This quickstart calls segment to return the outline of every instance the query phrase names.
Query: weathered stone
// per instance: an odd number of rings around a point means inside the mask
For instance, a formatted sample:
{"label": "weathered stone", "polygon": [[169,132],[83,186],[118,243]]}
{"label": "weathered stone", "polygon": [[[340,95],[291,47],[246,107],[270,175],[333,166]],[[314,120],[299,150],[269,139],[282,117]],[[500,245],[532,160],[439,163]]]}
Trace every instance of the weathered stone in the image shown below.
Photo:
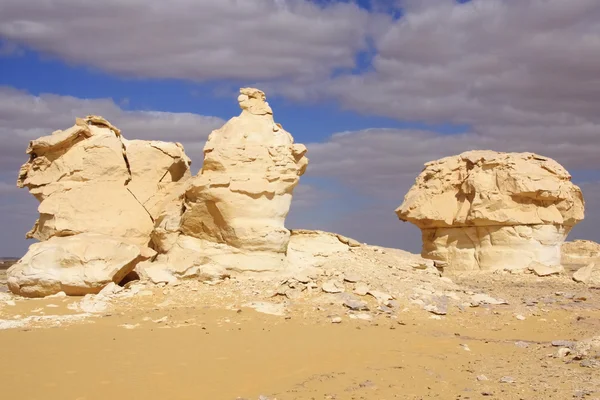
{"label": "weathered stone", "polygon": [[529,265],[529,269],[534,272],[538,276],[543,277],[553,275],[557,275],[564,272],[564,268],[560,265],[550,266],[534,261]]}
{"label": "weathered stone", "polygon": [[594,263],[591,263],[585,267],[578,269],[573,275],[573,280],[577,282],[584,283],[593,286],[600,287],[600,266]]}
{"label": "weathered stone", "polygon": [[341,293],[345,291],[344,286],[343,284],[337,281],[333,280],[325,281],[322,285],[322,290],[327,293]]}
{"label": "weathered stone", "polygon": [[148,259],[153,256],[154,252],[148,248],[125,242],[120,239],[97,234],[81,234],[67,237],[55,237],[43,242],[36,243],[32,245],[26,255],[8,270],[8,286],[13,293],[28,297],[41,297],[51,295],[62,291],[69,295],[81,295],[97,293],[111,282],[118,283],[132,270],[138,262]]}
{"label": "weathered stone", "polygon": [[571,176],[563,167],[551,159],[530,153],[499,153],[491,151],[470,151],[457,156],[449,157],[428,163],[405,198],[403,203],[396,211],[400,219],[417,225],[422,231],[423,247],[422,256],[445,265],[445,272],[455,272],[487,270],[523,269],[533,261],[549,265],[560,265],[560,255],[561,245],[572,227],[584,218],[584,206],[581,190],[571,182]]}
{"label": "weathered stone", "polygon": [[204,163],[200,173],[175,195],[171,204],[157,218],[157,234],[152,237],[160,254],[157,261],[165,265],[175,265],[178,272],[183,274],[187,269],[210,263],[221,266],[233,271],[282,271],[286,266],[286,256],[291,233],[283,226],[291,204],[293,190],[307,167],[306,146],[294,143],[292,136],[274,121],[272,111],[266,101],[264,93],[257,89],[243,88],[238,99],[242,111],[240,116],[232,118],[223,126],[210,134],[204,148]]}
{"label": "weathered stone", "polygon": [[[68,294],[95,293],[110,281],[116,282],[135,267],[136,263],[156,254],[148,247],[154,227],[154,220],[163,204],[162,198],[176,185],[188,179],[190,162],[180,144],[155,141],[128,141],[122,137],[120,130],[101,117],[89,116],[83,119],[76,119],[76,126],[31,141],[27,150],[31,159],[20,168],[17,186],[26,187],[40,202],[39,209],[40,217],[26,237],[43,241],[33,246],[19,265],[10,271],[10,288],[23,295],[38,296],[54,293],[63,286]],[[84,248],[90,239],[89,234],[100,235],[98,245],[90,245],[90,251]],[[129,256],[136,252],[142,254],[129,260]],[[105,254],[102,254],[101,243],[106,245]]]}

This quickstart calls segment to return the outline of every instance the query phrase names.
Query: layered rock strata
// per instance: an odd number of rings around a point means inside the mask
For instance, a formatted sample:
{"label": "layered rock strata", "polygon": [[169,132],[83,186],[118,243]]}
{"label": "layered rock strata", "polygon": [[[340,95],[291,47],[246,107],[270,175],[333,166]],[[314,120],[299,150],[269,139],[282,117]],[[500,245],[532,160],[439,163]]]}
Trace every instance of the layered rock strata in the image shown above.
{"label": "layered rock strata", "polygon": [[233,271],[276,271],[284,268],[290,233],[284,226],[285,218],[289,212],[293,191],[307,167],[306,148],[303,144],[295,144],[292,136],[274,121],[273,114],[262,91],[250,88],[243,88],[238,99],[242,111],[240,116],[232,118],[223,126],[210,134],[204,148],[204,164],[199,174],[173,192],[162,208],[162,212],[157,218],[153,238],[154,245],[160,254],[152,264],[144,263],[139,269],[141,275],[165,280],[196,276],[221,269]]}
{"label": "layered rock strata", "polygon": [[584,200],[580,189],[572,183],[570,174],[554,160],[531,153],[501,153],[490,151],[471,151],[427,163],[396,213],[401,220],[410,222],[421,228],[423,244],[422,257],[435,260],[437,265],[451,272],[527,268],[533,261],[548,265],[561,265],[561,246],[570,231],[584,216]]}

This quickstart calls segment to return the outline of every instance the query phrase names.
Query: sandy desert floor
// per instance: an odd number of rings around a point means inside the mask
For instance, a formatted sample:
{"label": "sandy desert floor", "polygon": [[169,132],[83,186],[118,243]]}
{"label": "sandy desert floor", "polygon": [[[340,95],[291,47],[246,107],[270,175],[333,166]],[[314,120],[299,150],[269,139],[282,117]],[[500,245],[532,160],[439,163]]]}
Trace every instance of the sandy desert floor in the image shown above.
{"label": "sandy desert floor", "polygon": [[234,278],[213,286],[192,282],[173,287],[159,287],[134,284],[137,294],[112,300],[109,307],[92,314],[80,312],[81,299],[56,296],[43,299],[24,299],[4,294],[0,307],[0,334],[5,368],[0,369],[0,380],[5,398],[50,400],[133,399],[445,399],[600,399],[600,370],[596,359],[582,360],[556,355],[571,345],[552,341],[576,341],[599,335],[600,329],[600,291],[582,287],[562,278],[529,278],[519,283],[505,276],[462,279],[459,283],[465,291],[481,287],[508,300],[509,305],[451,306],[445,315],[435,315],[403,300],[393,312],[379,312],[372,306],[368,312],[353,312],[338,306],[334,294],[315,294],[313,301],[290,300],[282,296],[272,296],[255,283],[251,292],[271,308],[248,306],[246,296]]}

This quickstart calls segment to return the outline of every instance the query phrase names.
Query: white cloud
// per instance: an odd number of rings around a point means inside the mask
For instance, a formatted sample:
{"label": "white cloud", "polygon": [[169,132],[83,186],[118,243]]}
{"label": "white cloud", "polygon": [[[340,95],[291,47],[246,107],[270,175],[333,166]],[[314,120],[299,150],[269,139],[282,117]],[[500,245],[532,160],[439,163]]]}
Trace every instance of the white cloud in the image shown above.
{"label": "white cloud", "polygon": [[599,123],[600,93],[598,89],[597,72],[600,68],[600,3],[595,0],[534,0],[526,1],[474,0],[463,5],[452,1],[409,2],[405,15],[375,41],[378,53],[373,62],[374,70],[368,74],[340,77],[325,90],[335,95],[349,107],[366,112],[387,115],[398,119],[464,123],[479,125],[578,125],[587,122]]}
{"label": "white cloud", "polygon": [[33,95],[7,87],[0,87],[0,138],[2,142],[0,149],[0,172],[12,171],[15,179],[20,165],[26,161],[25,150],[29,140],[50,134],[57,129],[65,129],[73,125],[76,117],[84,117],[89,114],[102,115],[123,131],[125,137],[129,139],[148,139],[183,142],[186,147],[186,151],[193,159],[195,165],[200,165],[202,160],[201,150],[205,140],[210,132],[225,122],[219,118],[188,113],[150,112],[142,111],[124,111],[110,99],[82,99],[69,96],[62,96],[51,94]]}
{"label": "white cloud", "polygon": [[354,4],[336,3],[320,6],[308,0],[123,0],[87,1],[54,0],[3,0],[0,5],[0,36],[70,62],[81,63],[119,74],[149,77],[186,78],[197,80],[220,79],[266,80],[292,77],[296,80],[305,80],[320,76],[327,76],[333,68],[353,67],[355,53],[365,46],[365,38],[372,26],[381,26],[381,21],[373,25],[371,16]]}

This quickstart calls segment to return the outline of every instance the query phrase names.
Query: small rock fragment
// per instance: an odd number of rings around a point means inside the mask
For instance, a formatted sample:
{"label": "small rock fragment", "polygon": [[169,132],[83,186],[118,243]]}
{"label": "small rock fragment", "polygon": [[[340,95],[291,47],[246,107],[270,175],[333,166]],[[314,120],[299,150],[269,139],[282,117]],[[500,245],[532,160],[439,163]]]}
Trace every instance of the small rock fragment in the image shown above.
{"label": "small rock fragment", "polygon": [[377,300],[379,304],[383,304],[385,305],[389,303],[389,301],[393,299],[393,298],[394,297],[389,294],[380,291],[370,290],[366,293],[372,296]]}
{"label": "small rock fragment", "polygon": [[500,379],[500,383],[515,383],[516,381],[513,377],[509,376],[504,376]]}
{"label": "small rock fragment", "polygon": [[476,294],[471,297],[471,305],[472,307],[476,307],[483,304],[496,305],[507,305],[508,303],[507,301],[500,299],[496,299],[488,295],[484,294]]}
{"label": "small rock fragment", "polygon": [[368,310],[368,305],[366,302],[359,300],[350,298],[346,298],[343,302],[343,305],[348,308],[354,311],[357,311]]}
{"label": "small rock fragment", "polygon": [[355,283],[360,281],[360,277],[356,274],[352,273],[345,273],[343,278],[344,280],[345,281],[351,283]]}
{"label": "small rock fragment", "polygon": [[344,286],[343,284],[338,281],[334,280],[330,280],[325,282],[322,284],[322,290],[327,293],[340,293],[345,291]]}
{"label": "small rock fragment", "polygon": [[533,261],[529,266],[529,270],[534,272],[538,276],[543,277],[552,275],[556,275],[564,272],[564,268],[560,265],[549,266],[538,262]]}
{"label": "small rock fragment", "polygon": [[483,375],[479,375],[476,377],[477,381],[486,381],[490,380],[486,376],[482,374]]}
{"label": "small rock fragment", "polygon": [[331,320],[332,323],[337,324],[338,324],[342,322],[342,318],[340,317],[333,317]]}
{"label": "small rock fragment", "polygon": [[367,284],[363,283],[357,283],[355,286],[354,293],[361,296],[366,296],[369,291],[370,290]]}
{"label": "small rock fragment", "polygon": [[574,341],[560,340],[555,340],[551,342],[552,346],[557,347],[564,347],[572,349],[575,345],[576,344]]}
{"label": "small rock fragment", "polygon": [[577,282],[582,283],[589,284],[595,286],[600,286],[600,266],[596,266],[595,263],[591,263],[586,266],[581,268],[573,274],[573,280]]}
{"label": "small rock fragment", "polygon": [[559,358],[563,358],[570,354],[571,353],[571,349],[564,347],[560,348],[559,348],[557,352],[557,357]]}

